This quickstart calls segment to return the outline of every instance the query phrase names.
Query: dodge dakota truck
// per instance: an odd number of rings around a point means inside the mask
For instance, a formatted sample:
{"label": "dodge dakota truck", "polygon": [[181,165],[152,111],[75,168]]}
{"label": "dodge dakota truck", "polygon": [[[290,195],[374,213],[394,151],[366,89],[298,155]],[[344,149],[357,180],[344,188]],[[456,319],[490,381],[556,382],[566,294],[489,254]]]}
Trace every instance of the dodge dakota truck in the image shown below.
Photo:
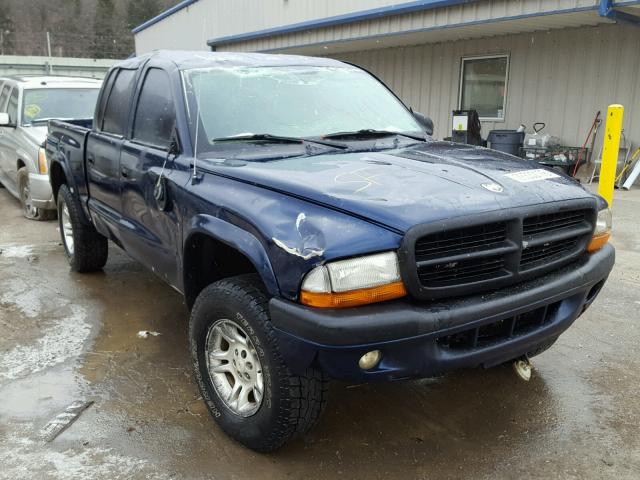
{"label": "dodge dakota truck", "polygon": [[109,72],[98,98],[94,118],[50,122],[46,146],[64,251],[74,272],[101,270],[108,258],[108,239],[183,295],[189,312],[188,339],[196,380],[206,405],[222,429],[239,442],[257,451],[273,451],[317,422],[326,402],[328,378],[361,382],[435,376],[452,370],[526,361],[550,346],[593,302],[614,265],[614,248],[608,244],[612,218],[606,202],[563,174],[500,152],[432,139],[430,121],[405,106],[384,84],[363,69],[331,59],[281,55],[161,51],[117,63]]}

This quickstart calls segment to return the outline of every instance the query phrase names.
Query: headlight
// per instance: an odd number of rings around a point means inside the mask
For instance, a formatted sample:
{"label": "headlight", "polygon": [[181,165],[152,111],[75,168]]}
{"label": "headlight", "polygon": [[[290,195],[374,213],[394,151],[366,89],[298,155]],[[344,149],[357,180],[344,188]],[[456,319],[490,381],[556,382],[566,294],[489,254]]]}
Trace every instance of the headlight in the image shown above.
{"label": "headlight", "polygon": [[609,208],[604,209],[599,211],[593,236],[590,243],[587,248],[588,252],[592,253],[602,248],[608,241],[611,235],[612,221],[612,214]]}
{"label": "headlight", "polygon": [[300,300],[305,305],[322,308],[337,308],[348,307],[384,301],[401,297],[406,295],[406,290],[400,276],[398,260],[396,252],[386,252],[352,259],[333,262],[315,268],[305,276],[302,284]]}
{"label": "headlight", "polygon": [[48,167],[47,163],[46,152],[44,148],[40,147],[38,150],[38,169],[40,174],[46,174],[48,171]]}

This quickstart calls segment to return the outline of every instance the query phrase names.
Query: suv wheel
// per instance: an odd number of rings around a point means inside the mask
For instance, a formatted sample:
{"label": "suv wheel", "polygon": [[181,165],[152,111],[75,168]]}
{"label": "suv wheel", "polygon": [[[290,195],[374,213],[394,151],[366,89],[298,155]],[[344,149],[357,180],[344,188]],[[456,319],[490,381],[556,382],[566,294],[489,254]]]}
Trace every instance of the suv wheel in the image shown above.
{"label": "suv wheel", "polygon": [[287,367],[280,354],[268,313],[268,299],[257,275],[244,275],[219,281],[205,288],[198,297],[192,310],[189,326],[190,349],[194,365],[196,380],[209,411],[223,430],[234,439],[255,451],[266,452],[275,450],[292,438],[309,430],[318,420],[326,403],[327,393],[327,378],[319,371],[310,367],[303,375],[295,375]]}
{"label": "suv wheel", "polygon": [[47,210],[38,208],[33,205],[30,189],[28,171],[27,167],[23,167],[18,170],[18,177],[17,175],[20,199],[22,206],[24,216],[29,219],[43,221],[55,219],[55,210]]}
{"label": "suv wheel", "polygon": [[96,231],[93,225],[83,222],[82,215],[80,208],[66,185],[62,185],[59,190],[57,203],[60,233],[66,256],[72,269],[77,272],[84,273],[100,270],[106,263],[108,256],[108,240]]}

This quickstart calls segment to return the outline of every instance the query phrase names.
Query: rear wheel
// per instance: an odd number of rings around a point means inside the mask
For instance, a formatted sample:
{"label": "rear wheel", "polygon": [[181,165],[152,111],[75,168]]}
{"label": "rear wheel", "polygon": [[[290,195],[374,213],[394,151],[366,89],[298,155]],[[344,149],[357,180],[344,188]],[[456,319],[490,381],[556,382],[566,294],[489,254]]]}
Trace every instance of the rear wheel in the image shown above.
{"label": "rear wheel", "polygon": [[309,367],[302,375],[293,374],[282,359],[268,313],[268,300],[256,275],[244,275],[219,281],[205,288],[198,297],[192,310],[189,327],[190,348],[194,364],[196,380],[211,414],[226,433],[239,442],[256,451],[267,452],[275,450],[292,438],[309,430],[319,418],[327,400],[327,378],[319,371]]}
{"label": "rear wheel", "polygon": [[77,272],[84,273],[99,270],[105,265],[108,257],[108,240],[96,231],[93,225],[83,222],[79,206],[66,185],[62,185],[58,193],[58,216],[60,233],[66,256],[72,269]]}
{"label": "rear wheel", "polygon": [[29,219],[41,221],[51,220],[55,218],[55,210],[46,210],[34,206],[30,190],[28,170],[25,166],[18,170],[18,177],[17,175],[19,192],[24,216]]}

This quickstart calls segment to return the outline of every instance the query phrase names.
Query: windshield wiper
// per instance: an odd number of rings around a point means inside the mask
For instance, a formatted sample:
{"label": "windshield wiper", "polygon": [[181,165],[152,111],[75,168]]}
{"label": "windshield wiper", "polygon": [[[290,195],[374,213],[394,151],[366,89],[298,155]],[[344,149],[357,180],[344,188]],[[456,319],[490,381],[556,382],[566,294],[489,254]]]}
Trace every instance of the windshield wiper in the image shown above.
{"label": "windshield wiper", "polygon": [[361,129],[362,130],[355,131],[339,132],[323,135],[322,138],[343,138],[347,139],[352,138],[380,138],[390,136],[402,136],[422,141],[426,141],[424,137],[414,134],[389,130]]}
{"label": "windshield wiper", "polygon": [[263,141],[273,143],[283,143],[300,144],[309,143],[327,146],[335,148],[345,149],[349,147],[341,143],[300,137],[292,137],[267,134],[244,134],[232,136],[211,139],[213,143],[240,141]]}

